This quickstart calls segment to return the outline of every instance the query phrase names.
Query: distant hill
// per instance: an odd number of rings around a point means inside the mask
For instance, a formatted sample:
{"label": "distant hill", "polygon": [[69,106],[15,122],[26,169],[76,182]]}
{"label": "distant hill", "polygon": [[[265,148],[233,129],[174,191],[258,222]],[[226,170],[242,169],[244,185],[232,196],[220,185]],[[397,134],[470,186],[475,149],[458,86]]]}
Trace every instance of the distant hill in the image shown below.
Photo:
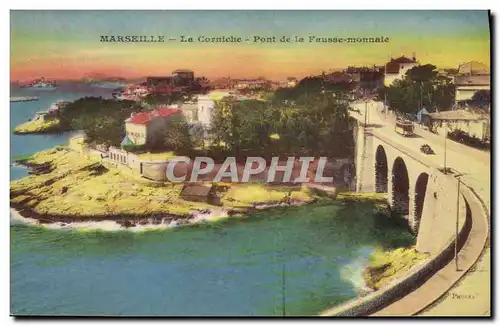
{"label": "distant hill", "polygon": [[93,72],[92,73],[88,73],[84,75],[84,76],[81,80],[88,83],[97,82],[117,82],[126,83],[127,79],[122,77],[112,76],[107,75],[103,73]]}

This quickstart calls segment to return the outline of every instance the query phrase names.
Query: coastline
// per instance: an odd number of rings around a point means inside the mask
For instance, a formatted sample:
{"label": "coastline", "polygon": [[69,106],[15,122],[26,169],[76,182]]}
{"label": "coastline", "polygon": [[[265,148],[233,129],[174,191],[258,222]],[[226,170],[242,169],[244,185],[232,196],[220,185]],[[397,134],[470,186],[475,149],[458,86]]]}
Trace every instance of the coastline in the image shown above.
{"label": "coastline", "polygon": [[40,221],[44,224],[98,221],[114,221],[126,227],[151,223],[155,225],[169,223],[174,220],[179,224],[184,224],[193,219],[211,219],[245,213],[264,208],[309,203],[316,199],[306,187],[272,187],[264,185],[246,184],[237,184],[220,187],[221,191],[217,193],[219,204],[211,203],[208,197],[201,197],[193,201],[182,196],[183,184],[160,184],[137,178],[121,171],[111,166],[105,167],[99,162],[85,157],[62,146],[50,150],[39,152],[16,162],[30,169],[29,176],[10,182],[10,206],[18,211],[20,215]]}
{"label": "coastline", "polygon": [[17,135],[30,134],[42,134],[59,133],[67,131],[71,131],[61,128],[59,120],[55,119],[56,120],[51,120],[44,122],[36,120],[28,121],[16,126],[14,129],[13,134]]}
{"label": "coastline", "polygon": [[11,220],[20,223],[32,225],[41,226],[52,229],[79,229],[109,231],[139,231],[169,229],[179,227],[218,221],[231,218],[242,218],[246,217],[252,213],[282,207],[293,207],[316,203],[315,199],[308,201],[304,201],[296,200],[289,203],[262,204],[254,206],[243,211],[230,209],[216,209],[194,210],[188,215],[180,215],[164,214],[139,216],[134,218],[124,218],[123,216],[107,216],[90,218],[83,216],[64,216],[60,215],[56,216],[43,216],[27,209],[10,207]]}
{"label": "coastline", "polygon": [[[299,206],[315,203],[321,198],[330,201],[335,197],[339,201],[354,203],[365,200],[374,200],[374,213],[388,215],[388,207],[382,196],[374,194],[361,194],[345,193],[335,194],[318,192],[314,185],[302,187],[293,191],[289,188],[283,189],[267,189],[262,185],[252,185],[250,189],[245,185],[233,185],[221,195],[224,206],[214,206],[207,203],[195,203],[179,200],[179,192],[168,185],[152,189],[149,183],[129,179],[113,168],[103,170],[95,160],[90,160],[66,148],[60,147],[37,153],[16,163],[26,167],[31,171],[30,175],[11,184],[11,202],[10,207],[11,223],[26,224],[54,230],[67,230],[115,232],[119,231],[142,232],[163,230],[200,225],[205,225],[234,218],[245,218],[253,213],[283,207]],[[364,262],[360,267],[355,284],[358,299],[377,291],[370,287],[363,275],[371,266],[370,262]],[[169,191],[170,197],[159,205],[152,199],[163,191]],[[85,184],[90,182],[93,190],[99,189],[99,197],[84,190]],[[137,189],[127,195],[127,202],[123,202],[124,188],[136,188]],[[111,174],[112,179],[101,179],[107,174]],[[73,199],[69,203],[63,198],[68,196]],[[127,187],[121,183],[127,181]],[[52,196],[57,196],[57,200],[53,200]],[[136,209],[140,203],[142,208]],[[80,215],[84,211],[88,215]],[[75,191],[79,192],[77,197]]]}

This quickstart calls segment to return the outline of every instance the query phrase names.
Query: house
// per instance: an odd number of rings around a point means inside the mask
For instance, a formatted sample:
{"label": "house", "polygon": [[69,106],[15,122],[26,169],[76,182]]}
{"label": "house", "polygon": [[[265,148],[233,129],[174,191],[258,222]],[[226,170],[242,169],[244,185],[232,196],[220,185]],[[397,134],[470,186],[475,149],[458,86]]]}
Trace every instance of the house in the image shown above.
{"label": "house", "polygon": [[47,122],[54,120],[56,117],[54,113],[55,112],[47,111],[40,111],[36,112],[34,117],[33,117],[32,121],[36,121]]}
{"label": "house", "polygon": [[130,100],[138,100],[148,95],[149,91],[148,86],[144,85],[131,85],[124,89],[123,92],[119,98]]}
{"label": "house", "polygon": [[214,107],[216,102],[221,100],[225,97],[232,96],[232,92],[222,91],[214,91],[204,95],[198,96],[197,101],[197,108],[198,106],[197,115],[197,121],[206,127],[210,126],[213,117],[213,113]]}
{"label": "house", "polygon": [[488,75],[491,73],[490,72],[487,66],[482,63],[476,61],[472,61],[460,65],[458,69],[458,74],[461,75]]}
{"label": "house", "polygon": [[415,57],[409,58],[402,56],[396,59],[392,59],[385,65],[384,70],[384,85],[389,86],[393,84],[395,80],[402,79],[405,75],[408,70],[418,65]]}
{"label": "house", "polygon": [[193,124],[198,123],[198,106],[197,102],[185,102],[181,104],[180,103],[179,107],[182,111],[183,115],[185,116],[186,120],[189,124]]}
{"label": "house", "polygon": [[221,77],[223,78],[218,78],[210,82],[210,85],[215,89],[232,89],[234,86],[235,82],[229,77]]}
{"label": "house", "polygon": [[476,92],[480,90],[490,90],[491,77],[487,66],[478,62],[469,62],[459,66],[458,75],[454,77],[455,91],[455,103],[459,104],[471,99]]}
{"label": "house", "polygon": [[126,120],[125,123],[126,135],[122,141],[122,146],[127,145],[144,145],[152,140],[157,132],[164,126],[165,119],[169,119],[176,114],[180,114],[182,111],[177,108],[158,108],[150,112],[132,113],[131,117]]}
{"label": "house", "polygon": [[214,99],[209,96],[198,96],[197,107],[197,122],[198,122],[203,125],[208,127],[211,123],[212,120],[215,103]]}
{"label": "house", "polygon": [[58,100],[52,104],[51,105],[48,110],[49,113],[54,114],[58,112],[60,108],[64,107],[65,106],[71,102],[69,101],[62,100]]}
{"label": "house", "polygon": [[297,78],[293,77],[288,77],[286,80],[280,83],[280,87],[285,88],[291,88],[295,87],[298,83],[298,82]]}
{"label": "house", "polygon": [[177,69],[179,70],[174,70],[172,73],[172,80],[173,84],[172,85],[176,87],[191,87],[194,83],[194,72],[190,70],[182,69]]}
{"label": "house", "polygon": [[430,116],[428,111],[424,108],[421,109],[421,110],[417,112],[417,120],[419,124],[426,125],[426,126],[430,124]]}
{"label": "house", "polygon": [[172,76],[151,76],[146,78],[146,85],[151,88],[162,86],[169,86],[169,88],[172,84]]}
{"label": "house", "polygon": [[207,184],[201,183],[185,183],[181,192],[180,195],[181,198],[188,201],[201,202],[212,202],[214,197],[216,196],[215,189],[211,183]]}
{"label": "house", "polygon": [[336,71],[326,74],[321,75],[325,81],[333,83],[351,83],[354,79],[348,74],[343,71]]}
{"label": "house", "polygon": [[451,132],[455,130],[461,130],[467,133],[471,136],[477,137],[483,140],[490,138],[490,118],[488,113],[483,111],[461,110],[453,110],[451,111],[444,111],[436,113],[430,113],[430,129],[434,132],[443,135],[448,132]]}
{"label": "house", "polygon": [[380,67],[375,66],[371,67],[357,67],[351,66],[343,71],[351,77],[353,82],[356,82],[359,88],[364,89],[368,89],[373,90],[381,87],[383,83],[384,77],[383,70],[381,71]]}
{"label": "house", "polygon": [[257,78],[259,79],[242,79],[236,80],[236,82],[234,86],[235,89],[242,90],[249,90],[266,89],[270,88],[270,81],[267,80],[262,78]]}

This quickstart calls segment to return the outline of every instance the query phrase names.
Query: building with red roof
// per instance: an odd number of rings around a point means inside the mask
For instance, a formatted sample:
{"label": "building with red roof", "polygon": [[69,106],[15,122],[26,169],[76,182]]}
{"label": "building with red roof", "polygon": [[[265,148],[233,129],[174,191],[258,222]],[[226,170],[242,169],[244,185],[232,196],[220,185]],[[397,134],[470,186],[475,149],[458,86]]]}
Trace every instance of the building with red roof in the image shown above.
{"label": "building with red roof", "polygon": [[177,108],[163,107],[160,107],[148,112],[133,113],[125,122],[126,135],[122,142],[122,145],[144,145],[153,140],[165,124],[165,121],[178,114],[182,114],[181,110]]}
{"label": "building with red roof", "polygon": [[408,70],[419,64],[418,63],[414,55],[411,59],[404,56],[400,57],[395,59],[391,59],[388,63],[385,64],[384,71],[384,85],[389,86],[393,84],[395,80],[403,78]]}

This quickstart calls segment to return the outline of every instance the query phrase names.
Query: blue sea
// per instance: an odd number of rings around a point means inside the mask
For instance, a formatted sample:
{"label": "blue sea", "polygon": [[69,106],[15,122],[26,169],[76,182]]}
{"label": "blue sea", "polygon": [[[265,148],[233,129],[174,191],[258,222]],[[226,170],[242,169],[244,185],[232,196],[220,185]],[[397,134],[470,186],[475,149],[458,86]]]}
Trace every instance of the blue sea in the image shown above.
{"label": "blue sea", "polygon": [[[364,285],[361,273],[371,254],[378,245],[390,246],[394,241],[408,236],[406,230],[390,229],[380,233],[370,207],[351,205],[344,206],[331,202],[298,207],[274,209],[252,215],[247,218],[202,226],[150,232],[56,230],[11,223],[11,313],[15,315],[76,316],[245,316],[314,315],[327,308],[355,298]],[[55,100],[72,100],[85,96],[97,96],[110,97],[113,90],[81,84],[61,85],[56,91],[36,91],[13,88],[10,96],[40,96],[40,101],[11,103],[11,157],[29,154],[61,144],[66,144],[71,134],[51,135],[12,135],[13,127],[33,116],[36,111],[47,109]],[[25,168],[11,166],[11,181],[27,176]]]}

